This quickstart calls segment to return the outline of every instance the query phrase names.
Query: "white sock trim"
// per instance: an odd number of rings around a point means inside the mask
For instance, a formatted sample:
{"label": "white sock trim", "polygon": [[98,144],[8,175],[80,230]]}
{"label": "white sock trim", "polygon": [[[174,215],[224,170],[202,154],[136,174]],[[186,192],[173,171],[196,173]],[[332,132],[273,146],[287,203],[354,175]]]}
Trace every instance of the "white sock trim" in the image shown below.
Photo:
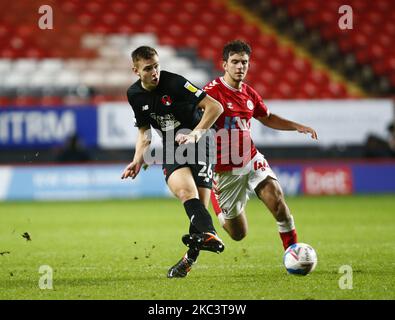
{"label": "white sock trim", "polygon": [[277,221],[277,223],[279,232],[282,233],[289,232],[295,229],[294,219],[292,215],[290,215],[290,219],[289,220],[279,221],[281,222]]}

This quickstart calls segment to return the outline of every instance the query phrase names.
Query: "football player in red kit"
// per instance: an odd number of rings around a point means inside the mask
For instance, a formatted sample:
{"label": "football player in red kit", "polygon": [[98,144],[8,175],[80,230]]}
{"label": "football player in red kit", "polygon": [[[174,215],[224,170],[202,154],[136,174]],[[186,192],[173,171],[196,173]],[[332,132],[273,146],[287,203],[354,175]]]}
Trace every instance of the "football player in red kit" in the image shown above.
{"label": "football player in red kit", "polygon": [[270,112],[260,96],[253,88],[243,82],[247,74],[249,68],[251,49],[247,43],[238,40],[227,43],[223,50],[223,64],[225,75],[214,80],[203,88],[207,93],[223,105],[224,111],[216,121],[217,139],[217,163],[215,168],[214,185],[212,196],[213,205],[220,222],[223,227],[233,239],[239,241],[246,236],[248,227],[245,209],[249,193],[255,192],[258,197],[266,206],[275,218],[284,249],[297,242],[297,235],[293,217],[285,201],[283,191],[275,174],[262,154],[255,147],[250,134],[250,122],[253,117],[264,125],[277,130],[292,130],[311,135],[311,139],[317,139],[316,131],[309,127],[283,118]]}

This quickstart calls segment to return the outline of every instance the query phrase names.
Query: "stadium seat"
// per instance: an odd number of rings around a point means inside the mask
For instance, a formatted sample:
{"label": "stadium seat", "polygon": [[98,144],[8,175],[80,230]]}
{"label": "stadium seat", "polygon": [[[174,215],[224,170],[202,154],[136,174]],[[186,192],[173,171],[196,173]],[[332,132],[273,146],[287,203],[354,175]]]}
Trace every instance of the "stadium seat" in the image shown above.
{"label": "stadium seat", "polygon": [[57,77],[55,76],[55,72],[51,72],[40,70],[36,70],[38,71],[31,75],[31,80],[30,85],[33,87],[49,87],[53,85],[57,80]]}
{"label": "stadium seat", "polygon": [[79,83],[79,73],[71,70],[67,70],[69,71],[63,71],[57,76],[56,81],[57,85],[64,87],[74,86]]}
{"label": "stadium seat", "polygon": [[[0,23],[0,75],[6,78],[0,86],[31,86],[73,87],[81,85],[93,86],[101,96],[96,101],[110,98],[107,92],[121,88],[126,89],[135,78],[130,69],[130,54],[133,49],[141,45],[148,45],[157,48],[164,68],[183,74],[196,84],[201,86],[210,80],[210,72],[217,73],[222,71],[221,49],[226,42],[234,38],[235,34],[249,42],[253,48],[253,67],[247,80],[251,84],[263,92],[266,98],[316,98],[324,91],[336,97],[347,94],[340,85],[330,87],[331,82],[330,77],[323,72],[315,73],[315,68],[305,59],[297,56],[293,48],[285,45],[275,35],[264,32],[254,23],[244,18],[239,12],[229,9],[225,1],[212,1],[205,3],[205,10],[201,10],[202,3],[197,0],[174,1],[148,1],[138,0],[131,2],[120,0],[109,1],[97,0],[87,1],[67,0],[61,1],[53,0],[53,5],[57,12],[63,12],[57,19],[57,30],[45,34],[36,32],[30,27],[37,17],[35,10],[26,10],[26,6],[34,7],[34,3],[16,3],[10,9],[8,14]],[[293,15],[309,19],[312,26],[318,26],[324,33],[326,24],[332,16],[324,13],[322,8],[329,8],[330,4],[319,4],[312,0],[292,1],[286,0],[271,0],[274,5],[288,7]],[[380,59],[391,54],[382,49],[388,44],[395,32],[395,23],[386,23],[384,27],[391,36],[380,37],[380,47],[374,47],[361,59]],[[188,58],[180,57],[177,52],[184,49],[193,50],[198,59],[204,59],[210,61],[216,70],[198,68],[192,63],[193,55]],[[364,47],[369,40],[370,29],[366,29],[367,34],[355,39],[355,47]],[[388,1],[380,7],[381,13],[392,7],[392,2]],[[385,69],[389,64],[383,64],[376,67],[378,71]],[[369,18],[372,22],[377,20],[377,14],[370,14]],[[16,74],[10,75],[11,70],[17,70]],[[144,23],[149,16],[151,23]],[[69,103],[74,100],[69,96]],[[199,19],[195,18],[199,11]],[[336,33],[331,37],[339,37]],[[24,23],[20,23],[22,16]]]}
{"label": "stadium seat", "polygon": [[387,61],[394,56],[394,51],[389,50],[392,46],[392,40],[395,35],[395,2],[390,0],[375,1],[355,0],[348,1],[347,4],[353,8],[354,22],[354,28],[357,28],[357,32],[348,32],[334,27],[333,23],[339,19],[338,8],[345,3],[339,0],[321,2],[313,0],[270,0],[273,5],[286,9],[288,14],[293,18],[302,19],[306,27],[311,30],[319,30],[324,40],[332,40],[337,42],[343,53],[351,53],[355,55],[359,63],[364,64],[371,64],[378,75],[390,76],[395,73],[395,67],[390,66],[384,62],[378,66],[376,64],[378,60]]}

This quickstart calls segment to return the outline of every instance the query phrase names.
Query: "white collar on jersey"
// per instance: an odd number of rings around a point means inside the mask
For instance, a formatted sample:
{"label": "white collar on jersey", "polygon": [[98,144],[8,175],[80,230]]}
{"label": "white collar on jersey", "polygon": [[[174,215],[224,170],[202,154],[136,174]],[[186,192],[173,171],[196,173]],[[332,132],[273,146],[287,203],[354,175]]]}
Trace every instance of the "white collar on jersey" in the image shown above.
{"label": "white collar on jersey", "polygon": [[229,89],[233,91],[236,91],[241,92],[242,90],[242,88],[238,89],[233,88],[233,87],[226,83],[226,82],[223,77],[220,77],[220,79],[221,83]]}

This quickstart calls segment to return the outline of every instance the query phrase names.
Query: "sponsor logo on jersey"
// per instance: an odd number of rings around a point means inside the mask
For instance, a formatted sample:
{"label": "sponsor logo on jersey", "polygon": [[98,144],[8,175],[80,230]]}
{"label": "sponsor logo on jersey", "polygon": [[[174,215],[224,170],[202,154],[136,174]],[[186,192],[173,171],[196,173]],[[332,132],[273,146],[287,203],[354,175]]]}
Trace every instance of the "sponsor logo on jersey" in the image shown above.
{"label": "sponsor logo on jersey", "polygon": [[215,86],[219,84],[216,80],[213,80],[213,81],[204,87],[204,91],[210,90],[211,89]]}
{"label": "sponsor logo on jersey", "polygon": [[248,119],[237,117],[232,117],[226,116],[224,120],[224,129],[236,129],[249,131],[251,127],[251,124],[250,119]]}
{"label": "sponsor logo on jersey", "polygon": [[202,92],[203,91],[197,88],[187,81],[184,86],[186,89],[193,93],[195,93],[195,96],[198,97],[201,95]]}
{"label": "sponsor logo on jersey", "polygon": [[173,130],[182,124],[177,120],[173,114],[160,115],[154,114],[156,113],[151,113],[150,116],[157,122],[160,127],[162,131],[166,131]]}
{"label": "sponsor logo on jersey", "polygon": [[253,110],[254,109],[254,105],[252,101],[250,100],[247,101],[247,106],[249,110]]}
{"label": "sponsor logo on jersey", "polygon": [[267,167],[268,169],[269,167],[269,165],[267,161],[266,160],[260,161],[262,160],[258,160],[254,162],[253,165],[255,171],[262,170],[260,171],[265,171]]}
{"label": "sponsor logo on jersey", "polygon": [[195,93],[199,90],[197,88],[187,81],[184,86],[186,89],[193,93]]}
{"label": "sponsor logo on jersey", "polygon": [[172,104],[172,100],[170,96],[166,95],[165,95],[163,96],[162,96],[161,100],[162,104],[167,105],[165,106],[170,106]]}

